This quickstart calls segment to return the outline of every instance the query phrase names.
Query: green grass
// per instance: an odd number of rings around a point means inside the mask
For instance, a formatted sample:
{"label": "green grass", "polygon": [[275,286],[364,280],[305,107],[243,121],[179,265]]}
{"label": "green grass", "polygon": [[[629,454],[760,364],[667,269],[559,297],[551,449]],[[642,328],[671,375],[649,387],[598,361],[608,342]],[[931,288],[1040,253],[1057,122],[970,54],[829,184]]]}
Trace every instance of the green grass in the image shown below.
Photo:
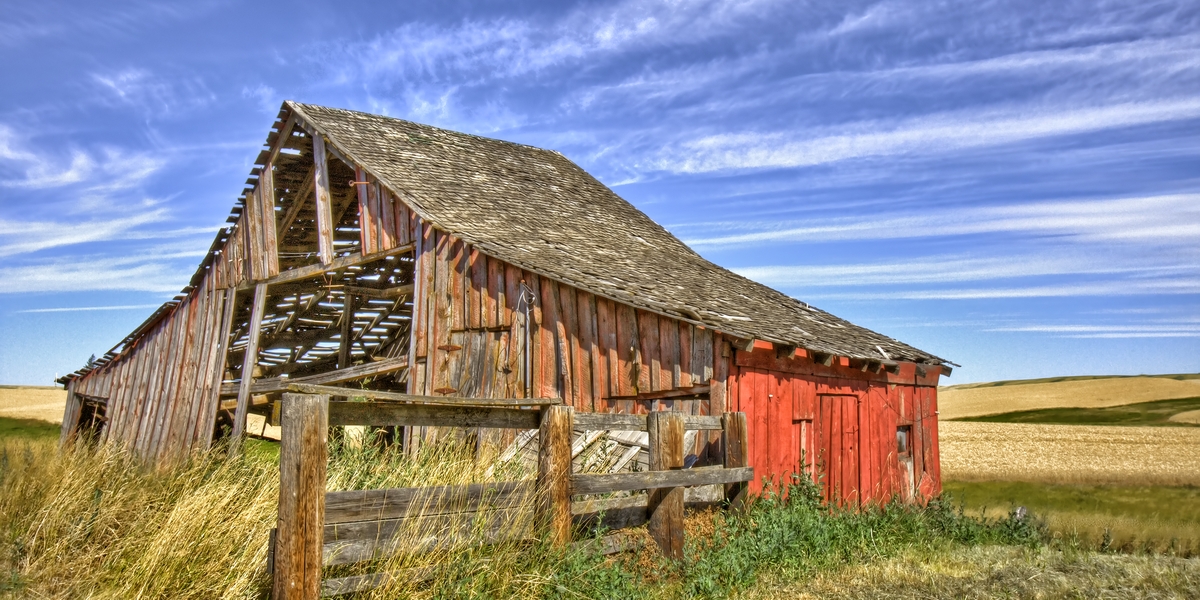
{"label": "green grass", "polygon": [[942,485],[949,502],[960,504],[968,515],[1005,516],[1013,507],[1021,506],[1046,519],[1050,530],[1060,539],[1073,540],[1086,546],[1167,552],[1189,556],[1200,554],[1200,487],[1085,485],[1048,484],[1004,481],[969,482],[949,481]]}
{"label": "green grass", "polygon": [[1016,380],[1005,380],[989,382],[963,384],[943,387],[962,389],[973,388],[996,387],[1018,385],[1051,383],[1075,381],[1140,377],[1149,377],[1178,380],[1185,380],[1200,379],[1200,373],[1186,373],[1184,374],[1138,375],[1111,375],[1089,376],[1066,376],[1034,379]]}
{"label": "green grass", "polygon": [[57,440],[60,435],[60,426],[49,422],[32,419],[21,419],[0,417],[0,438],[36,440]]}
{"label": "green grass", "polygon": [[1056,408],[1020,411],[954,419],[958,421],[1003,423],[1023,423],[1089,425],[1162,426],[1171,426],[1194,427],[1198,425],[1171,421],[1170,417],[1179,413],[1200,409],[1200,397],[1185,398],[1155,401],[1100,408]]}

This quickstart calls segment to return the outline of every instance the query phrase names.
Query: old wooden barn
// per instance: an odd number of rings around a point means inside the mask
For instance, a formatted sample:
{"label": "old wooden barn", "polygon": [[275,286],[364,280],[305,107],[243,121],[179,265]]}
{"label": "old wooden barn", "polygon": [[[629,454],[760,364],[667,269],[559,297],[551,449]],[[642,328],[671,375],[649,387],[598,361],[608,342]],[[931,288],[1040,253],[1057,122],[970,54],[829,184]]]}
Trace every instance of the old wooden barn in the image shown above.
{"label": "old wooden barn", "polygon": [[[249,413],[266,414],[288,384],[341,385],[425,395],[502,398],[557,397],[581,411],[635,413],[668,409],[701,415],[743,410],[749,421],[749,457],[756,474],[784,481],[804,473],[817,477],[832,500],[850,502],[921,497],[939,493],[936,383],[950,368],[945,360],[831,315],[710,263],[560,153],[364,113],[286,102],[234,210],[187,287],[90,367],[60,379],[70,392],[62,429],[64,441],[89,430],[104,443],[121,445],[151,460],[170,460],[225,435],[242,436]],[[698,436],[691,451],[700,465],[718,452],[708,437]],[[396,442],[414,447],[437,432],[413,428],[398,433]]]}

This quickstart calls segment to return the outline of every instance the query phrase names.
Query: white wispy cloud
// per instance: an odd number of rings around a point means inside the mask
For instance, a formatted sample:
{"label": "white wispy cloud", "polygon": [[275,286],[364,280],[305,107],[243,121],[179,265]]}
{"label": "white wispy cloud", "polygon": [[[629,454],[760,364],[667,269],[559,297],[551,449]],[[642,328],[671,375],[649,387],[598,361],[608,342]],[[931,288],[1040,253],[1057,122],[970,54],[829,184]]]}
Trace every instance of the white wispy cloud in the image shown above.
{"label": "white wispy cloud", "polygon": [[148,253],[132,257],[74,256],[30,262],[21,265],[0,267],[0,281],[6,282],[0,289],[0,293],[66,292],[111,291],[115,290],[166,293],[177,292],[187,284],[195,267],[186,260],[171,260]]}
{"label": "white wispy cloud", "polygon": [[165,163],[164,159],[147,152],[128,152],[112,147],[103,147],[93,153],[74,147],[58,153],[32,149],[29,140],[17,134],[10,125],[0,124],[0,162],[9,163],[10,169],[22,172],[22,176],[0,180],[0,187],[22,189],[47,189],[79,184],[84,194],[95,196],[136,187],[161,170]]}
{"label": "white wispy cloud", "polygon": [[1093,242],[1148,241],[1159,243],[1177,243],[1200,238],[1200,194],[1169,194],[1157,196],[1088,200],[1064,200],[975,207],[955,207],[935,212],[887,214],[874,218],[821,218],[772,224],[737,222],[705,222],[691,225],[714,231],[725,229],[751,230],[743,233],[684,238],[685,243],[698,248],[782,242],[823,242],[874,239],[878,240],[1001,233],[1057,234]]}
{"label": "white wispy cloud", "polygon": [[918,300],[979,300],[1018,299],[1091,296],[1096,297],[1158,295],[1200,295],[1200,279],[1168,279],[1148,278],[1135,280],[1115,280],[1066,284],[936,289],[896,289],[883,292],[816,292],[805,296],[811,299],[866,301]]}
{"label": "white wispy cloud", "polygon": [[134,310],[157,308],[162,305],[160,304],[113,305],[107,306],[91,306],[69,307],[44,308],[19,310],[13,312],[22,314],[45,313],[85,312],[100,311],[111,311]]}
{"label": "white wispy cloud", "polygon": [[216,97],[202,80],[196,77],[164,77],[141,68],[126,68],[119,71],[91,73],[91,81],[102,93],[96,100],[107,99],[114,103],[134,108],[145,117],[183,116],[189,111],[214,101]]}
{"label": "white wispy cloud", "polygon": [[1200,118],[1200,97],[1181,98],[1093,107],[1083,106],[1020,107],[1015,110],[976,109],[923,116],[899,121],[867,121],[840,125],[836,131],[807,130],[784,132],[723,133],[685,142],[664,149],[644,164],[644,168],[681,173],[699,173],[738,169],[786,168],[820,165],[858,158],[911,154],[942,154],[966,149],[1000,145],[1049,137]]}
{"label": "white wispy cloud", "polygon": [[946,256],[925,257],[902,261],[864,264],[759,266],[735,268],[734,272],[771,286],[806,288],[891,285],[919,285],[1063,275],[1179,275],[1200,279],[1200,266],[1190,262],[1178,261],[1155,264],[1160,258],[1151,261],[1116,257],[1112,260],[1097,260],[1094,253],[1063,253],[1067,255],[1037,254],[977,257]]}

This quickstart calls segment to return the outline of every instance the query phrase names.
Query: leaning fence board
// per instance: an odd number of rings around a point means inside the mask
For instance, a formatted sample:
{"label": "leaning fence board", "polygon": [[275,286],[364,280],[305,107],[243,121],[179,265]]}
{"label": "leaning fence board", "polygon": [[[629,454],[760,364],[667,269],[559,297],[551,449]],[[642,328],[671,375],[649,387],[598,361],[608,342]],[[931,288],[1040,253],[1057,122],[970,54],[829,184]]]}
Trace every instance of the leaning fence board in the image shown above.
{"label": "leaning fence board", "polygon": [[386,426],[427,426],[531,429],[539,427],[539,411],[510,408],[449,406],[401,404],[377,402],[331,402],[329,423],[334,426],[357,425]]}
{"label": "leaning fence board", "polygon": [[499,483],[425,487],[415,487],[356,491],[327,492],[325,506],[325,521],[327,525],[360,521],[401,518],[414,513],[425,514],[435,514],[478,510],[482,507],[511,507],[529,500],[533,497],[533,481],[513,481]]}
{"label": "leaning fence board", "polygon": [[365,561],[400,552],[422,553],[475,542],[490,543],[529,538],[532,534],[532,513],[530,505],[474,512],[453,513],[325,525],[324,529],[323,564],[329,566]]}
{"label": "leaning fence board", "polygon": [[583,474],[571,476],[571,495],[583,495],[668,487],[686,487],[702,485],[729,484],[749,481],[753,479],[753,467],[732,468],[706,467],[680,470],[606,474]]}
{"label": "leaning fence board", "polygon": [[[576,413],[575,418],[575,428],[578,430],[647,431],[647,415],[614,414],[606,413]],[[721,416],[688,415],[684,415],[684,429],[689,430],[722,430]]]}

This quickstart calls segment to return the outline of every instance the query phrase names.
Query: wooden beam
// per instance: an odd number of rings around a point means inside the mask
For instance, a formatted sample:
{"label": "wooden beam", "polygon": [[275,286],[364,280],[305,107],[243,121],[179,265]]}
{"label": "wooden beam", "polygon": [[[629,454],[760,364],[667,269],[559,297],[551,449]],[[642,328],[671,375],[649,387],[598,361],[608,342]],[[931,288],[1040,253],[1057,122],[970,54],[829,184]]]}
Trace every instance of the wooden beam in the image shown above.
{"label": "wooden beam", "polygon": [[473,511],[482,509],[507,508],[529,503],[533,498],[534,489],[532,481],[511,481],[495,483],[480,483],[476,484],[327,492],[325,504],[325,525],[363,521],[391,519],[422,514],[436,514]]}
{"label": "wooden beam", "polygon": [[[304,178],[304,182],[296,193],[292,195],[292,202],[287,211],[279,222],[278,229],[280,240],[285,235],[303,208],[306,204],[306,198],[312,191],[316,178],[316,167],[315,162],[308,170]],[[294,251],[294,249],[281,247],[280,250],[289,251]]]}
{"label": "wooden beam", "polygon": [[234,418],[232,437],[232,448],[236,451],[240,443],[245,430],[246,419],[253,380],[253,371],[257,361],[261,324],[265,308],[268,285],[261,283],[255,287],[247,344],[244,356],[239,386],[237,407]]}
{"label": "wooden beam", "polygon": [[[282,283],[289,283],[302,280],[319,277],[327,273],[338,271],[350,267],[357,266],[396,255],[412,252],[415,244],[409,244],[380,252],[366,255],[357,253],[334,259],[331,263],[310,265],[287,270],[272,278],[262,282],[271,285]],[[238,286],[239,290],[249,289],[256,284],[248,282]]]}
{"label": "wooden beam", "polygon": [[381,299],[395,299],[413,294],[414,286],[410,284],[387,288],[375,288],[355,286],[343,286],[343,291],[347,293],[370,298]]}
{"label": "wooden beam", "polygon": [[524,429],[536,429],[539,422],[539,411],[506,407],[483,407],[385,403],[377,402],[331,402],[329,412],[330,425],[409,426],[475,427]]}
{"label": "wooden beam", "polygon": [[571,476],[571,495],[580,495],[601,494],[620,491],[629,491],[670,487],[687,487],[705,485],[727,484],[750,481],[754,476],[752,467],[731,468],[711,467],[678,470],[604,474],[579,474]]}
{"label": "wooden beam", "polygon": [[316,219],[318,238],[318,254],[322,264],[328,265],[334,260],[333,227],[331,197],[329,186],[329,176],[324,139],[320,134],[312,136],[313,143],[315,167],[314,174],[314,184],[316,207]]}
{"label": "wooden beam", "polygon": [[[289,379],[281,377],[255,381],[251,387],[251,393],[262,394],[285,391],[295,384],[302,384],[323,385],[341,383],[397,371],[407,368],[407,356],[402,356],[314,375]],[[221,391],[222,396],[233,396],[238,388],[232,385],[223,385]]]}
{"label": "wooden beam", "polygon": [[340,322],[338,359],[337,363],[338,369],[345,369],[350,367],[351,349],[351,337],[352,329],[355,313],[355,302],[354,295],[347,290],[343,290],[343,308],[342,317]]}
{"label": "wooden beam", "polygon": [[611,399],[618,400],[646,400],[676,398],[700,395],[710,393],[710,385],[697,385],[688,388],[668,390],[667,391],[642,393],[632,396],[612,396]]}
{"label": "wooden beam", "polygon": [[314,394],[324,394],[336,397],[344,397],[365,398],[371,400],[399,401],[440,406],[497,406],[501,407],[544,406],[562,404],[562,399],[556,398],[465,398],[446,396],[425,396],[375,390],[353,389],[330,386],[299,383],[289,383],[284,386],[289,391]]}
{"label": "wooden beam", "polygon": [[492,543],[503,541],[526,539],[530,535],[527,516],[529,511],[526,506],[473,512],[416,515],[394,519],[375,520],[326,525],[324,533],[323,561],[326,566],[346,564],[382,558],[401,552],[419,553],[461,547],[465,544]]}
{"label": "wooden beam", "polygon": [[[607,430],[612,431],[647,431],[647,415],[640,415],[605,413],[579,413],[574,416],[575,429],[589,431]],[[683,415],[685,430],[722,430],[721,418],[717,416],[691,415]]]}

